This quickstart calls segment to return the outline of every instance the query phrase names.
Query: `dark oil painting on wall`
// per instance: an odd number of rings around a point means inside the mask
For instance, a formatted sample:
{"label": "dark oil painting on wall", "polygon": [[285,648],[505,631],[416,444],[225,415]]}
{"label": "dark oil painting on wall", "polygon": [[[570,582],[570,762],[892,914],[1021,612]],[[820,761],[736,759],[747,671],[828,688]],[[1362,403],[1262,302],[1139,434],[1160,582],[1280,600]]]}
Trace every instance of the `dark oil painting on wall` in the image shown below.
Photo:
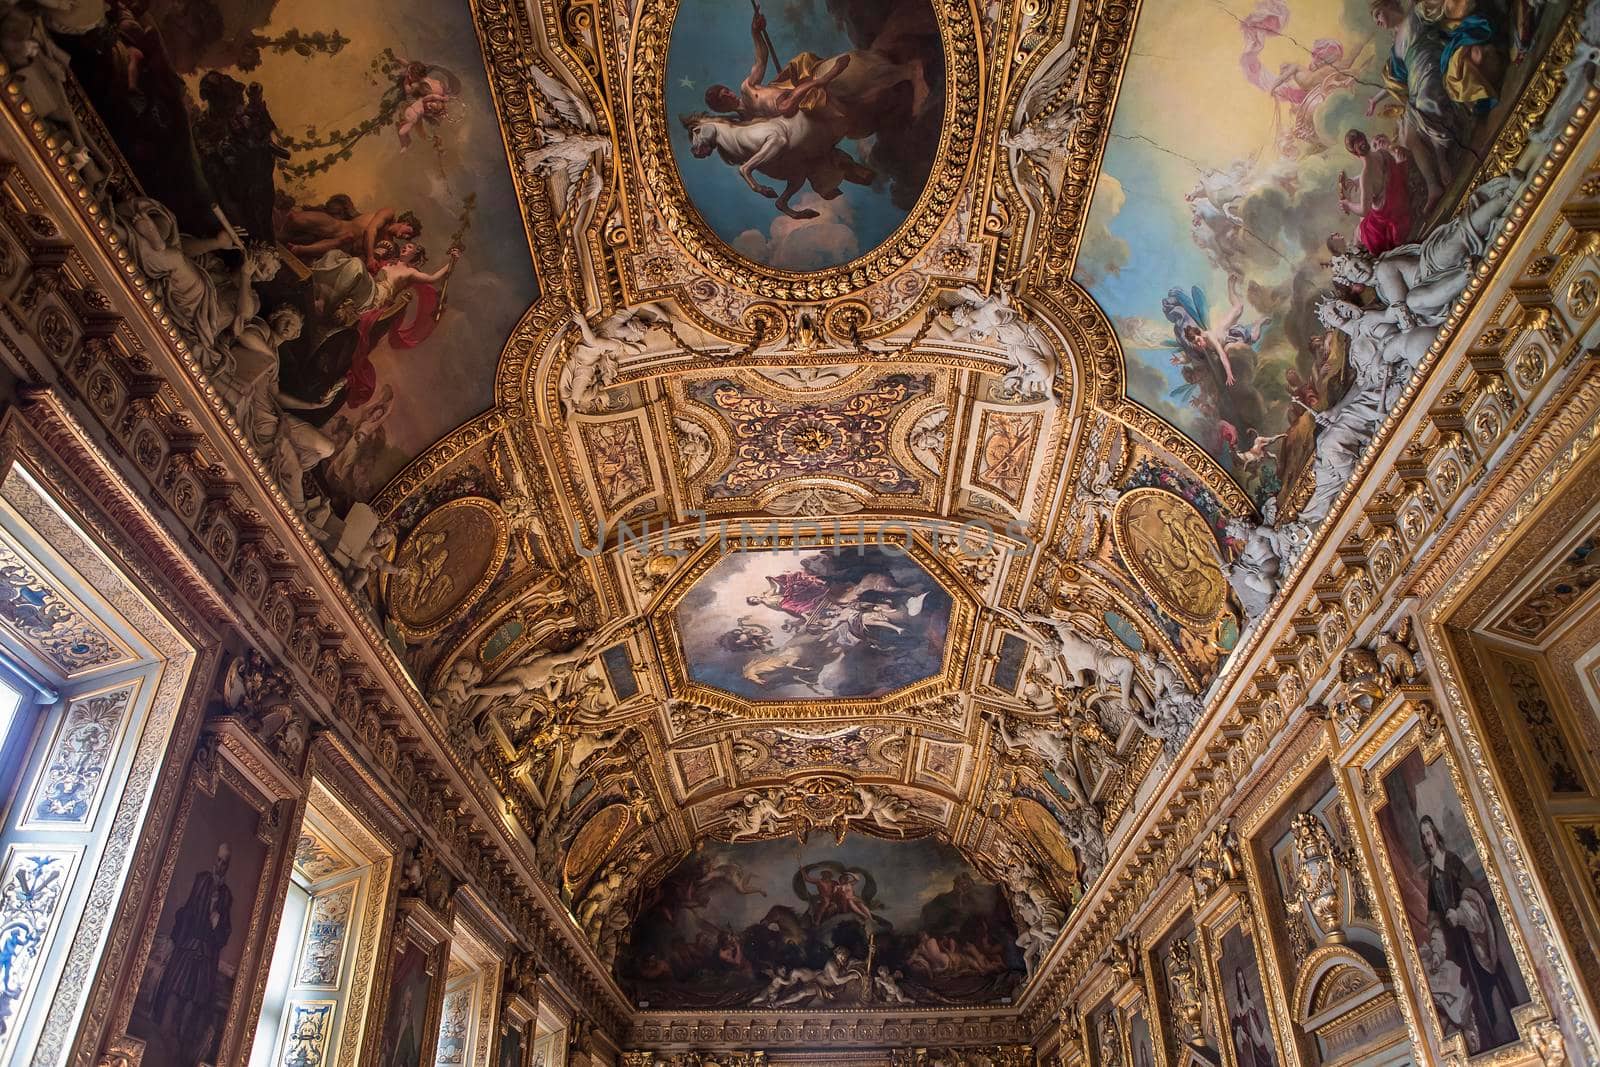
{"label": "dark oil painting on wall", "polygon": [[190,1067],[215,1061],[230,1012],[240,963],[250,937],[250,926],[269,849],[256,835],[261,812],[223,779],[212,796],[195,791],[127,1032],[146,1043],[142,1062],[151,1067]]}
{"label": "dark oil painting on wall", "polygon": [[1422,964],[1440,1032],[1446,1037],[1462,1034],[1469,1055],[1488,1051],[1516,1041],[1519,1036],[1512,1012],[1530,999],[1446,762],[1425,763],[1421,751],[1413,751],[1384,777],[1385,804],[1379,819],[1390,867],[1397,882],[1407,928]]}
{"label": "dark oil painting on wall", "polygon": [[522,1025],[503,1021],[500,1030],[498,1049],[498,1067],[523,1067],[527,1048],[525,1031],[526,1027]]}
{"label": "dark oil painting on wall", "polygon": [[393,968],[380,1044],[380,1063],[385,1067],[420,1067],[423,1055],[433,1046],[425,1029],[433,980],[429,970],[429,952],[409,938],[399,934],[403,941]]}
{"label": "dark oil painting on wall", "polygon": [[842,842],[781,840],[711,844],[692,854],[647,894],[616,968],[620,983],[641,1007],[681,1009],[880,1007],[1007,1003],[1026,975],[1013,916],[1001,890],[978,875],[953,847],[931,839],[892,841],[852,834]]}
{"label": "dark oil painting on wall", "polygon": [[1252,937],[1243,926],[1235,926],[1221,937],[1218,962],[1227,1014],[1227,1029],[1238,1067],[1277,1067],[1276,1042],[1270,1021]]}

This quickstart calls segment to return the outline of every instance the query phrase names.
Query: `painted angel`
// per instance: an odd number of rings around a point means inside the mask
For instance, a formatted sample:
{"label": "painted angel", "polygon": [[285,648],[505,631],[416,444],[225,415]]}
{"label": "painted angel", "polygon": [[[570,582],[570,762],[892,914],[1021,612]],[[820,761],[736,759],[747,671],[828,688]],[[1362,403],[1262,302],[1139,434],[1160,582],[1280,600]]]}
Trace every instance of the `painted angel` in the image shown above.
{"label": "painted angel", "polygon": [[[1209,369],[1214,378],[1220,374],[1219,387],[1228,388],[1236,383],[1233,359],[1254,354],[1271,320],[1265,316],[1252,323],[1244,323],[1244,301],[1236,296],[1236,284],[1230,279],[1231,308],[1216,325],[1211,324],[1208,302],[1203,290],[1197,285],[1186,294],[1180,287],[1172,288],[1162,303],[1163,313],[1173,326],[1175,340],[1167,343],[1174,349],[1173,364]],[[1181,391],[1193,392],[1192,388],[1184,387]]]}
{"label": "painted angel", "polygon": [[531,72],[544,115],[539,127],[542,145],[524,156],[524,166],[530,174],[550,180],[558,174],[563,178],[558,189],[552,181],[551,196],[559,211],[558,229],[571,224],[573,232],[580,232],[588,221],[587,214],[599,198],[603,186],[602,170],[612,153],[612,141],[601,129],[593,112],[580,95],[534,64]]}
{"label": "painted angel", "polygon": [[461,81],[455,74],[441,67],[414,61],[406,63],[398,79],[403,102],[400,107],[396,125],[398,138],[402,149],[409,147],[414,132],[423,124],[435,125],[447,116],[450,103],[458,98],[461,92]]}
{"label": "painted angel", "polygon": [[[1283,37],[1292,13],[1286,0],[1257,0],[1255,9],[1239,23],[1246,47],[1240,57],[1240,68],[1247,81],[1271,96],[1274,103],[1274,140],[1286,158],[1321,154],[1328,146],[1319,135],[1316,120],[1334,96],[1357,85],[1357,74],[1370,61],[1367,52],[1373,40],[1366,41],[1348,58],[1344,44],[1333,38],[1317,38],[1309,47],[1309,62],[1283,62],[1275,74],[1267,71],[1260,57],[1268,39]],[[1283,121],[1287,109],[1289,122]]]}

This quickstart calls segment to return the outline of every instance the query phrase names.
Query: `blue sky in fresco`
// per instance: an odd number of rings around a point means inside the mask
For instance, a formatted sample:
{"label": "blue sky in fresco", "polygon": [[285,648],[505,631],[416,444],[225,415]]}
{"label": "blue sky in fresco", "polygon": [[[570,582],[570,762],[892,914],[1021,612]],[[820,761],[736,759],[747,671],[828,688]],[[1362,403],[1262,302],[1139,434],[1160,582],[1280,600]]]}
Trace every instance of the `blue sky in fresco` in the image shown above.
{"label": "blue sky in fresco", "polygon": [[[707,87],[718,82],[736,89],[754,61],[750,27],[752,9],[749,0],[683,0],[672,31],[667,70],[667,117],[673,153],[689,200],[722,239],[759,261],[801,270],[820,269],[845,262],[878,246],[907,216],[892,204],[886,182],[879,189],[846,183],[842,197],[825,205],[807,186],[795,199],[796,206],[821,209],[823,217],[800,224],[800,228],[828,233],[806,233],[804,243],[791,239],[786,263],[782,250],[757,251],[765,237],[770,243],[773,221],[783,219],[771,201],[750,190],[735,168],[714,155],[705,159],[694,159],[680,115],[707,110],[703,96]],[[826,58],[852,49],[847,36],[835,23],[820,0],[795,0],[786,4],[767,3],[768,30],[782,63],[804,50]],[[854,141],[843,141],[841,146],[859,161],[863,153]],[[761,175],[761,182],[782,189],[782,183]],[[777,72],[769,65],[767,80]]]}

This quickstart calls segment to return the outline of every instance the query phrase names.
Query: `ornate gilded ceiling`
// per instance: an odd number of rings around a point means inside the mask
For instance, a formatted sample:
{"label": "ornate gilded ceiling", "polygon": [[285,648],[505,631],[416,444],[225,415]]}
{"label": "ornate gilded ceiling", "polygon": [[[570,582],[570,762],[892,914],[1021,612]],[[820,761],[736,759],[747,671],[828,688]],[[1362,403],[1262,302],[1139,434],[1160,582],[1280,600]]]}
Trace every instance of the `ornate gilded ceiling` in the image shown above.
{"label": "ornate gilded ceiling", "polygon": [[1307,541],[1440,326],[1522,180],[1501,128],[1565,14],[1564,6],[1247,0],[1076,3],[802,0],[766,7],[705,0],[549,0],[533,6],[412,0],[123,0],[104,24],[54,27],[79,82],[123,152],[131,178],[112,183],[119,234],[290,505],[340,568],[463,753],[500,789],[590,942],[638,1002],[700,1007],[1004,1003],[1041,963],[1071,909],[1205,710],[1202,696]]}

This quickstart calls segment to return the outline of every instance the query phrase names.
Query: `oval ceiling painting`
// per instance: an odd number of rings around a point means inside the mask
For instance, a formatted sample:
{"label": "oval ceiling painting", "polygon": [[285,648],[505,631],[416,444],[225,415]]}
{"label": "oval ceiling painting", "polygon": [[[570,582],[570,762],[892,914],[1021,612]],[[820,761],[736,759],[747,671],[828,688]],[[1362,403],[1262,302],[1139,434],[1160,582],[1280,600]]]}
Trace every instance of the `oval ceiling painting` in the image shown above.
{"label": "oval ceiling painting", "polygon": [[682,0],[675,15],[668,57],[665,96],[674,159],[687,197],[714,235],[748,260],[783,271],[808,272],[836,267],[874,250],[898,228],[916,205],[938,153],[945,107],[945,60],[938,22],[929,0],[793,0],[767,9],[723,0]]}

